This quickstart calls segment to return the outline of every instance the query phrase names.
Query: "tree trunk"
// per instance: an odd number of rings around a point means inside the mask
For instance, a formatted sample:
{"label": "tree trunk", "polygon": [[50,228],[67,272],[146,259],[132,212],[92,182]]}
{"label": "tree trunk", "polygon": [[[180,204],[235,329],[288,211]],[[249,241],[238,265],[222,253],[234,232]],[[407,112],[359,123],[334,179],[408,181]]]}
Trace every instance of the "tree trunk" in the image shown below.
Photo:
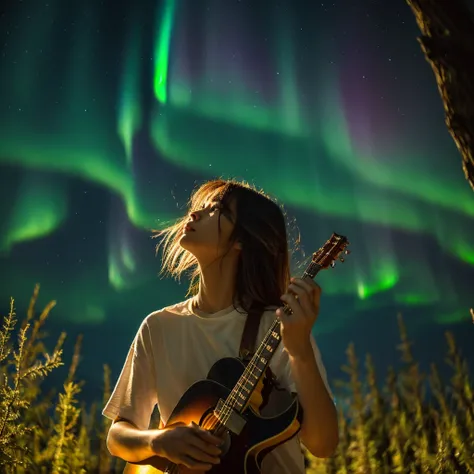
{"label": "tree trunk", "polygon": [[440,94],[444,104],[445,116],[447,127],[462,157],[462,166],[465,176],[474,191],[474,22],[468,7],[463,0],[406,0],[414,13],[422,35],[418,40],[424,53],[434,72]]}

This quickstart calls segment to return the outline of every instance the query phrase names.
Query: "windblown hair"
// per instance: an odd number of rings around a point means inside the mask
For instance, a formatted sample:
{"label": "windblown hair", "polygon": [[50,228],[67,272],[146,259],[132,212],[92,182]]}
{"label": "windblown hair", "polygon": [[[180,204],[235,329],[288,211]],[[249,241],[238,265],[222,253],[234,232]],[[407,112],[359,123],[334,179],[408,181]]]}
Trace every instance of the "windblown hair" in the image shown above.
{"label": "windblown hair", "polygon": [[222,207],[219,217],[219,231],[221,214],[228,210],[231,199],[236,201],[236,220],[229,244],[229,250],[235,242],[240,242],[242,246],[239,256],[233,303],[235,307],[240,306],[247,312],[252,305],[262,308],[268,306],[282,306],[280,296],[287,291],[290,277],[290,265],[285,216],[281,207],[263,192],[246,183],[229,180],[217,179],[206,182],[193,192],[188,204],[188,213],[174,224],[156,233],[154,237],[160,237],[161,241],[157,246],[157,252],[162,246],[163,262],[160,274],[167,274],[179,280],[183,273],[188,273],[191,279],[188,296],[198,294],[200,272],[196,258],[188,251],[179,246],[183,227],[189,219],[189,214],[194,210],[201,209],[203,205],[214,200],[220,201]]}

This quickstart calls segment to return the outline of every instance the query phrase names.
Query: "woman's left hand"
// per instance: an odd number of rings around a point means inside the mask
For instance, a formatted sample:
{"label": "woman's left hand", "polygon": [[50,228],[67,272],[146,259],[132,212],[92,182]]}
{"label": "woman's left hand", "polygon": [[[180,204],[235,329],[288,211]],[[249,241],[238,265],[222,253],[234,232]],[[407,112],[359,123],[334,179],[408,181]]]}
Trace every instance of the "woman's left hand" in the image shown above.
{"label": "woman's left hand", "polygon": [[318,316],[319,312],[321,292],[321,288],[312,280],[303,280],[299,278],[291,278],[291,284],[289,285],[287,293],[281,296],[281,300],[289,305],[292,311],[292,315],[286,315],[281,308],[277,309],[276,314],[281,322],[281,332],[283,344],[290,355],[294,357],[304,356],[308,354],[310,349],[313,354],[310,338],[312,328]]}

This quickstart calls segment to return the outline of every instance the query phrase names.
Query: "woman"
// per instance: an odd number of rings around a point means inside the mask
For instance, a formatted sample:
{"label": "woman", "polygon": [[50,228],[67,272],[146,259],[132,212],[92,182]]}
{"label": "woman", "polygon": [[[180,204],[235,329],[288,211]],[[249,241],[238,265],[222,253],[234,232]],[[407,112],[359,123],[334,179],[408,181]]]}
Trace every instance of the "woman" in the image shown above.
{"label": "woman", "polygon": [[[247,312],[252,304],[264,309],[258,333],[258,341],[262,340],[276,315],[282,322],[282,342],[271,360],[270,367],[281,386],[297,394],[303,408],[304,418],[298,435],[270,452],[263,461],[262,474],[304,473],[304,462],[299,440],[317,457],[329,457],[334,451],[338,442],[337,416],[318,349],[310,332],[319,312],[320,289],[315,283],[289,277],[289,255],[284,215],[280,207],[263,193],[243,183],[223,180],[212,180],[203,185],[191,196],[189,213],[173,226],[159,233],[163,247],[163,271],[179,278],[185,271],[191,271],[190,299],[152,313],[143,321],[133,342],[116,386],[103,411],[104,415],[114,421],[109,431],[107,445],[111,454],[130,462],[136,462],[157,455],[197,470],[208,470],[219,461],[219,439],[196,425],[183,425],[168,429],[148,429],[152,411],[157,403],[162,424],[166,423],[173,409],[189,386],[206,377],[211,366],[222,357],[237,357]],[[279,308],[286,302],[294,313],[288,317]]]}

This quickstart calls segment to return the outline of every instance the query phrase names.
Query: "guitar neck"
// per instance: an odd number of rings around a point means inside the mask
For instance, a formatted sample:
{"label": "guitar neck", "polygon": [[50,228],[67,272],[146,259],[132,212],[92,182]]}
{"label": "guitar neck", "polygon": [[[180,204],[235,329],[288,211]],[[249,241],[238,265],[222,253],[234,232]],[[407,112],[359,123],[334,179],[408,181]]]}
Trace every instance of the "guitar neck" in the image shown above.
{"label": "guitar neck", "polygon": [[267,367],[281,340],[280,322],[277,318],[272,324],[264,339],[247,366],[239,380],[229,395],[225,404],[240,413],[245,409],[248,402],[259,381],[262,377]]}
{"label": "guitar neck", "polygon": [[[260,345],[235,386],[223,404],[215,412],[218,417],[226,418],[234,410],[241,413],[245,410],[258,383],[262,378],[277,348],[281,341],[281,324],[278,318],[273,322]],[[337,258],[343,263],[344,258],[339,256],[343,253],[346,255],[350,253],[346,248],[350,244],[345,236],[334,233],[318,251],[313,254],[311,262],[303,273],[302,278],[312,280],[320,270],[335,266]],[[291,309],[287,304],[282,308],[285,314],[291,315]]]}
{"label": "guitar neck", "polygon": [[[239,380],[227,398],[224,406],[231,408],[240,413],[244,411],[258,383],[263,376],[269,364],[281,341],[281,323],[277,317],[273,322],[251,360],[247,366]],[[301,279],[313,279],[322,267],[317,264],[312,262],[304,273]],[[286,314],[291,315],[291,308],[287,305],[281,307]]]}

